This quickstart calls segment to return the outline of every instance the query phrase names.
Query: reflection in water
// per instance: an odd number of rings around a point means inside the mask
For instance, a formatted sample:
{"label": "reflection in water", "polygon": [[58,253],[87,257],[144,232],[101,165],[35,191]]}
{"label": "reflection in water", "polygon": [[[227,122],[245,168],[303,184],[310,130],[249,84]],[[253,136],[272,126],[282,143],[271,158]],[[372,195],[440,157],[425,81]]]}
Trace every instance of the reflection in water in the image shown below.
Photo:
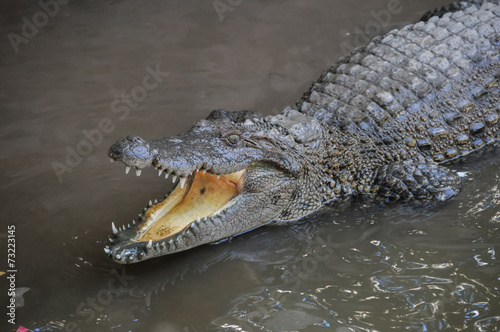
{"label": "reflection in water", "polygon": [[[500,271],[495,255],[495,247],[498,248],[498,226],[492,226],[490,220],[486,219],[479,225],[462,212],[478,205],[488,205],[492,214],[498,213],[498,204],[485,204],[498,193],[495,188],[488,188],[489,192],[474,197],[475,188],[470,188],[458,201],[426,211],[416,211],[409,207],[397,207],[390,212],[379,210],[372,211],[368,221],[365,213],[344,213],[345,222],[334,226],[325,219],[315,231],[311,226],[300,230],[308,230],[307,235],[300,238],[308,242],[301,255],[284,266],[269,266],[268,270],[280,270],[279,284],[275,276],[272,283],[255,289],[254,293],[242,295],[229,314],[214,321],[218,325],[230,324],[244,326],[248,329],[262,327],[274,330],[279,326],[286,331],[297,325],[294,318],[301,317],[301,322],[310,326],[333,326],[339,331],[367,331],[374,327],[384,326],[384,331],[399,331],[403,330],[425,331],[448,330],[460,331],[474,327],[481,331],[496,331],[499,311],[499,283]],[[494,161],[486,168],[474,173],[477,177],[470,182],[477,181],[483,177],[498,176],[499,171]],[[362,220],[363,224],[353,226],[347,220]],[[478,261],[478,256],[484,256],[484,260]],[[373,226],[371,220],[377,220]],[[464,207],[457,211],[459,205]],[[301,310],[300,315],[294,313]]]}
{"label": "reflection in water", "polygon": [[[15,54],[7,38],[0,40],[0,90],[2,150],[1,197],[5,224],[16,224],[18,272],[16,282],[24,303],[18,302],[16,323],[40,331],[186,331],[224,330],[314,331],[327,328],[337,332],[360,331],[500,331],[500,269],[498,264],[500,229],[500,158],[492,152],[479,161],[455,166],[468,175],[461,195],[446,204],[426,208],[405,205],[377,206],[358,204],[332,208],[296,226],[258,229],[225,242],[125,267],[113,264],[102,251],[112,221],[121,224],[133,219],[149,200],[161,197],[171,188],[148,171],[139,178],[124,175],[122,166],[110,165],[105,151],[116,139],[133,133],[149,139],[177,134],[214,108],[249,109],[272,113],[296,101],[318,75],[341,55],[340,43],[353,44],[360,27],[373,20],[372,12],[387,8],[386,0],[337,2],[298,1],[244,2],[225,12],[222,22],[211,1],[141,1],[89,1],[68,2]],[[37,2],[9,1],[0,3],[0,22],[6,31],[21,33],[24,16],[29,20],[41,9]],[[54,161],[67,164],[68,147],[76,151],[89,134],[105,122],[109,118],[114,126],[92,136],[92,149],[58,179],[51,166]],[[148,68],[158,68],[170,74],[139,102],[125,110],[124,97],[140,90]],[[385,30],[411,22],[427,9],[437,5],[436,1],[401,1],[402,13],[392,17]],[[0,250],[6,253],[5,228],[0,229]]]}

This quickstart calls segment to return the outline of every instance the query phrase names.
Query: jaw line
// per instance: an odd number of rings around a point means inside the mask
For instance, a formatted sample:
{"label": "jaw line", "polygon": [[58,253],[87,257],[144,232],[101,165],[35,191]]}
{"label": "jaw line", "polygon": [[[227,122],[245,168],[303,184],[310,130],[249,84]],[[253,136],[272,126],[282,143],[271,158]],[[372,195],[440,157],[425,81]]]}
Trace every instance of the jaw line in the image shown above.
{"label": "jaw line", "polygon": [[[192,243],[200,229],[210,227],[219,226],[222,222],[215,216],[222,216],[224,212],[240,200],[244,184],[246,168],[233,173],[216,175],[203,171],[195,172],[187,178],[183,184],[177,184],[172,193],[156,204],[150,204],[140,216],[141,220],[138,224],[130,229],[120,228],[120,231],[115,233],[116,228],[113,223],[115,238],[110,238],[111,248],[106,247],[105,252],[114,260],[119,263],[131,263],[141,261],[145,259],[187,249],[201,244]],[[212,204],[208,204],[208,210],[205,206],[200,207],[195,203],[185,201],[189,199],[209,203],[213,200]],[[170,222],[174,222],[170,230],[165,229],[170,227]],[[201,197],[208,191],[207,198]],[[205,189],[205,193],[201,194],[201,189]],[[195,190],[200,190],[200,194],[196,194]],[[222,187],[222,193],[217,192]]]}

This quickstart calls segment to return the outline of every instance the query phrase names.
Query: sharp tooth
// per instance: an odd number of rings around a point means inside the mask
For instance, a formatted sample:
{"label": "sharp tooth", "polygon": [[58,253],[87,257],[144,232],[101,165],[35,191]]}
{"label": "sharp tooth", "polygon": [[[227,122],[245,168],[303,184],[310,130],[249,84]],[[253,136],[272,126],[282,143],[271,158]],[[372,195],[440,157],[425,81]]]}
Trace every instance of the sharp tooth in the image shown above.
{"label": "sharp tooth", "polygon": [[217,175],[217,179],[221,178],[220,177],[220,175]]}
{"label": "sharp tooth", "polygon": [[109,242],[113,243],[115,241],[111,238],[107,239],[109,240]]}
{"label": "sharp tooth", "polygon": [[111,249],[105,248],[104,249],[105,253],[108,254],[109,254],[110,250]]}
{"label": "sharp tooth", "polygon": [[175,183],[176,179],[177,181],[177,176],[175,175],[173,175],[172,178],[173,183]]}
{"label": "sharp tooth", "polygon": [[186,181],[186,178],[182,177],[180,177],[180,184],[181,188],[185,188],[184,187]]}
{"label": "sharp tooth", "polygon": [[131,168],[131,167],[126,166],[125,173],[128,174]]}
{"label": "sharp tooth", "polygon": [[154,202],[156,205],[158,202],[158,200],[156,198]]}
{"label": "sharp tooth", "polygon": [[169,173],[165,173],[165,179],[167,179],[169,175]]}
{"label": "sharp tooth", "polygon": [[143,170],[137,169],[136,172],[136,176],[140,176],[142,171]]}
{"label": "sharp tooth", "polygon": [[110,157],[110,162],[113,163],[116,161],[114,159]]}
{"label": "sharp tooth", "polygon": [[152,248],[153,245],[152,240],[149,240],[149,241],[146,247],[148,248]]}
{"label": "sharp tooth", "polygon": [[207,217],[204,217],[203,220],[206,221],[207,219]]}
{"label": "sharp tooth", "polygon": [[199,169],[196,169],[196,173],[200,172],[199,171]]}
{"label": "sharp tooth", "polygon": [[199,228],[196,223],[194,223],[190,225],[190,228],[193,234],[199,234]]}
{"label": "sharp tooth", "polygon": [[142,218],[142,214],[140,212],[138,215],[139,218]]}
{"label": "sharp tooth", "polygon": [[118,230],[121,231],[122,231],[121,227],[119,227]]}
{"label": "sharp tooth", "polygon": [[151,200],[149,201],[149,205],[151,208],[152,204],[153,204]]}
{"label": "sharp tooth", "polygon": [[162,247],[165,247],[166,243],[164,240],[161,244]]}
{"label": "sharp tooth", "polygon": [[182,246],[185,244],[185,241],[182,235],[180,234],[175,237],[174,241],[177,247]]}
{"label": "sharp tooth", "polygon": [[113,234],[117,234],[118,232],[118,231],[113,221],[112,223],[112,228]]}
{"label": "sharp tooth", "polygon": [[202,221],[201,220],[198,216],[197,221],[198,222]]}
{"label": "sharp tooth", "polygon": [[162,174],[162,170],[159,170],[158,172],[158,176],[160,176]]}
{"label": "sharp tooth", "polygon": [[205,174],[206,172],[205,168],[204,170],[203,168],[202,173]]}
{"label": "sharp tooth", "polygon": [[160,247],[159,243],[156,243],[156,246],[155,246],[158,251]]}
{"label": "sharp tooth", "polygon": [[127,228],[130,228],[130,224],[127,224]]}
{"label": "sharp tooth", "polygon": [[137,224],[136,223],[134,219],[132,222],[133,222],[133,225]]}

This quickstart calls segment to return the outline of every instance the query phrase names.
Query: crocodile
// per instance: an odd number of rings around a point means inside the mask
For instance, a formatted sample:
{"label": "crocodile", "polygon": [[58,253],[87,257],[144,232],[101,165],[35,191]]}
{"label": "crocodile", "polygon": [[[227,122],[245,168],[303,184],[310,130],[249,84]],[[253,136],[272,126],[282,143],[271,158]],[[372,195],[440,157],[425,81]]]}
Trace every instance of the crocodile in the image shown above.
{"label": "crocodile", "polygon": [[182,251],[208,243],[215,243],[264,225],[283,225],[301,220],[325,206],[353,200],[414,201],[432,202],[445,201],[458,194],[462,186],[461,176],[448,165],[484,153],[500,144],[500,5],[498,0],[482,1],[459,2],[431,12],[419,22],[374,38],[368,44],[355,49],[323,73],[297,103],[284,109],[280,114],[265,116],[250,110],[235,111],[215,110],[206,118],[196,121],[191,129],[176,136],[148,141],[136,136],[126,136],[112,145],[108,153],[111,160],[124,162],[127,174],[134,167],[137,176],[150,165],[166,178],[170,177],[176,185],[172,191],[159,201],[150,202],[136,221],[118,228],[112,222],[112,233],[104,250],[116,263],[127,264]]}

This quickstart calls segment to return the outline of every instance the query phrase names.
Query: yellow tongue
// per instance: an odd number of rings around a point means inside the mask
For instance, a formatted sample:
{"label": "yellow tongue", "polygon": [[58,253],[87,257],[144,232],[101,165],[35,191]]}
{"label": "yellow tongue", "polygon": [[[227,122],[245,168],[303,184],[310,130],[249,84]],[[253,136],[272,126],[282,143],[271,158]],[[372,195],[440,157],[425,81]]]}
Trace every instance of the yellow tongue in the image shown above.
{"label": "yellow tongue", "polygon": [[146,218],[150,218],[153,214],[155,220],[152,226],[137,239],[137,241],[147,241],[151,240],[156,241],[168,237],[181,231],[195,220],[210,216],[220,209],[233,197],[239,192],[242,185],[242,177],[244,170],[237,172],[222,176],[217,180],[217,176],[199,172],[195,173],[193,182],[190,187],[181,188],[177,186],[170,196],[160,203],[153,206],[146,213]]}

